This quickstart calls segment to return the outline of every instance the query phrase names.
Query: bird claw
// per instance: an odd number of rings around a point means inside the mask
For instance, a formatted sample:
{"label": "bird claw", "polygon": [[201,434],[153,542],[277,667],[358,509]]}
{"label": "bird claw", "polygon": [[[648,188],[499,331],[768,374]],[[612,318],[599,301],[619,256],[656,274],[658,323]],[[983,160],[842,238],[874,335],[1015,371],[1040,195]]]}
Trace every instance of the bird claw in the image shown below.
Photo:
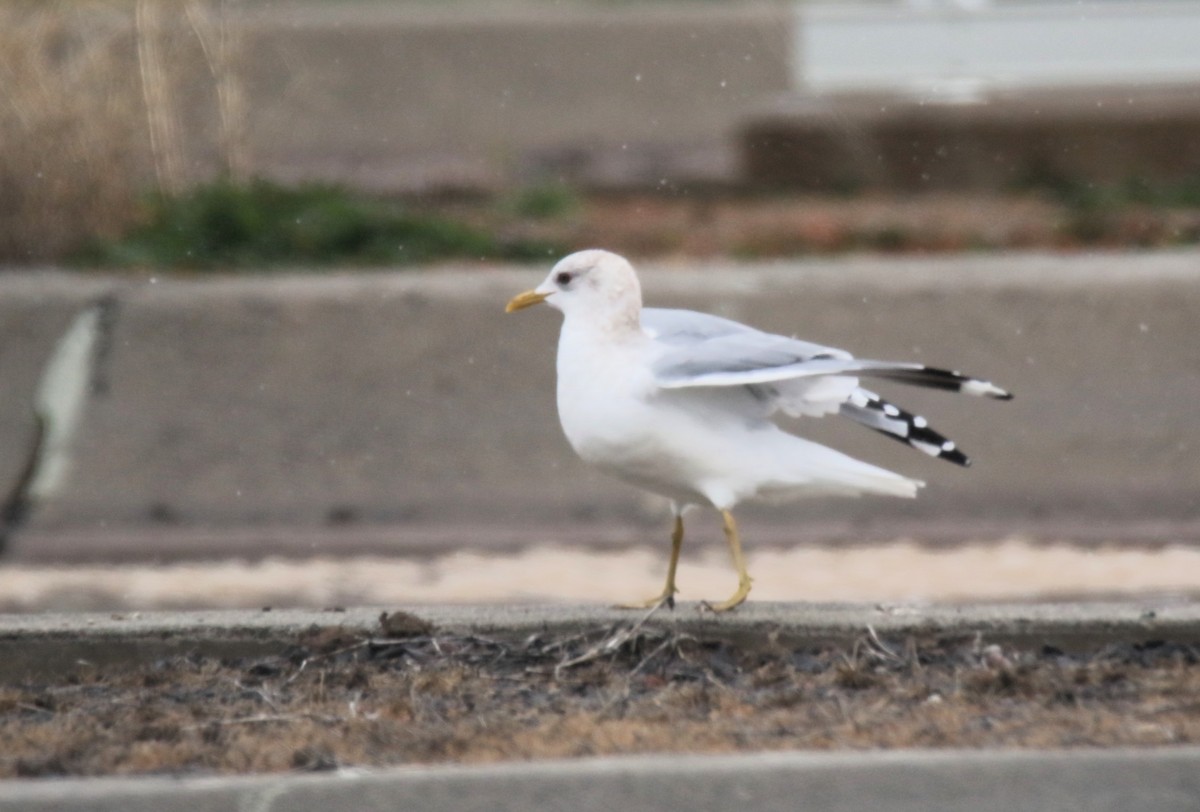
{"label": "bird claw", "polygon": [[726,612],[734,609],[741,605],[746,599],[750,591],[751,582],[748,577],[739,584],[739,588],[729,599],[720,603],[714,604],[708,601],[701,601],[700,606],[701,610],[716,614]]}
{"label": "bird claw", "polygon": [[675,601],[673,592],[666,592],[642,602],[636,602],[624,604],[618,604],[613,608],[629,610],[645,610],[661,608],[664,604],[670,610],[675,610]]}

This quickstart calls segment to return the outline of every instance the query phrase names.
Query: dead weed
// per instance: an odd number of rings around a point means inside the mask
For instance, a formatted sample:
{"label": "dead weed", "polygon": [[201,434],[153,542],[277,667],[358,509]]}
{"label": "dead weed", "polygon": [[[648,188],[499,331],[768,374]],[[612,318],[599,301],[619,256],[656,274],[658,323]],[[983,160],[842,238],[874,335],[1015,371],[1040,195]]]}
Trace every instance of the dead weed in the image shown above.
{"label": "dead weed", "polygon": [[401,619],[385,620],[377,637],[363,637],[338,629],[314,629],[272,657],[223,661],[187,656],[52,683],[0,685],[0,777],[319,770],[355,765],[488,761],[647,752],[713,752],[791,748],[1058,747],[1169,744],[1200,741],[1200,648],[1167,642],[1113,645],[1085,652],[1002,648],[973,638],[883,640],[868,629],[852,646],[816,645],[794,648],[770,643],[746,648],[680,633],[646,616],[634,623],[572,635],[537,635],[519,642],[443,632]]}

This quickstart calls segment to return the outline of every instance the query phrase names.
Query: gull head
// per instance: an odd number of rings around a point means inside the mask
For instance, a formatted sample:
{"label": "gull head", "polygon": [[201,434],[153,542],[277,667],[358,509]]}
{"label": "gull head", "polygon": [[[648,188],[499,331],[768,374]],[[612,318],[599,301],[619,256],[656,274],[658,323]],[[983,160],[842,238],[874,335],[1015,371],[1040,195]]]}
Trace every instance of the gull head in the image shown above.
{"label": "gull head", "polygon": [[556,263],[544,281],[535,289],[519,294],[508,302],[506,312],[512,312],[543,302],[564,313],[565,318],[576,318],[612,323],[629,323],[635,327],[639,320],[642,300],[640,285],[633,267],[625,258],[605,250],[591,249],[570,254]]}

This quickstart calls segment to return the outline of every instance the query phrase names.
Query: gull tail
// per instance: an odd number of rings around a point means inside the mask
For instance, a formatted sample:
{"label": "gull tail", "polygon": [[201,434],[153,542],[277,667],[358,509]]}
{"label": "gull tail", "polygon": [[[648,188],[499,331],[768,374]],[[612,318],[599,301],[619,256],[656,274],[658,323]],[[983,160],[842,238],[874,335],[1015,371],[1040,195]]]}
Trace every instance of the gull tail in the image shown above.
{"label": "gull tail", "polygon": [[820,495],[854,496],[861,494],[871,494],[913,498],[925,483],[857,459],[829,447],[783,432],[778,432],[788,439],[783,441],[776,435],[772,440],[773,451],[778,457],[781,473],[776,482],[758,494],[767,499],[789,499],[797,496]]}
{"label": "gull tail", "polygon": [[874,393],[863,389],[857,389],[839,409],[839,413],[888,437],[906,444],[926,454],[966,467],[971,464],[969,457],[959,450],[954,442],[929,427],[925,418],[908,412],[883,399]]}

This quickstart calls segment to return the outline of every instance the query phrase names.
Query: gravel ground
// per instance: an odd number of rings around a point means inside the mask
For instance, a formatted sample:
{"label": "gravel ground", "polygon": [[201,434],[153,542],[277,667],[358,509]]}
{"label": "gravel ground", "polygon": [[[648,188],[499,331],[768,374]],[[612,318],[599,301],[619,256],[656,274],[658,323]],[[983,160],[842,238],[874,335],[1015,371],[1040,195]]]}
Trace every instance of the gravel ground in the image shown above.
{"label": "gravel ground", "polygon": [[1068,652],[1047,646],[1003,647],[976,636],[881,638],[868,629],[853,643],[787,645],[768,634],[742,645],[682,632],[650,614],[576,633],[539,633],[516,642],[439,631],[412,614],[383,615],[374,634],[319,626],[281,645],[279,655],[238,659],[183,655],[132,667],[87,670],[63,680],[15,681],[0,685],[0,777],[323,770],[356,765],[494,761],[644,752],[730,752],[738,750],[941,747],[1105,747],[1196,743],[1200,738],[1200,647],[1163,639],[1093,645]]}

